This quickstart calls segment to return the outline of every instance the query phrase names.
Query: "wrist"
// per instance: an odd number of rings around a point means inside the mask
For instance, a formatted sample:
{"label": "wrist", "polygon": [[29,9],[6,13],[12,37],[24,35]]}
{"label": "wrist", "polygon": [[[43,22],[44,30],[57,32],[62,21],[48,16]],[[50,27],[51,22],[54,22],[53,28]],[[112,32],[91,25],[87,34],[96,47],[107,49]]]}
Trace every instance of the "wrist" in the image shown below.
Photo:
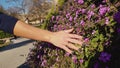
{"label": "wrist", "polygon": [[49,31],[46,36],[46,38],[45,36],[46,42],[52,43],[51,40],[54,34],[54,32],[51,32]]}

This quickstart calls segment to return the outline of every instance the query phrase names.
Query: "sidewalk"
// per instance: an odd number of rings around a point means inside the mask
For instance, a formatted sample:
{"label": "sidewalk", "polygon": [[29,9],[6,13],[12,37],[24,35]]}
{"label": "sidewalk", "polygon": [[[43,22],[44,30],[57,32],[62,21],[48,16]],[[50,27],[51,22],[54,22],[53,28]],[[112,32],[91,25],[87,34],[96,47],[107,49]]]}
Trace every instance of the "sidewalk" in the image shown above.
{"label": "sidewalk", "polygon": [[21,68],[19,67],[23,68],[22,67],[21,65],[25,63],[27,55],[28,55],[29,51],[29,49],[33,47],[33,41],[25,38],[19,38],[15,40],[11,40],[13,41],[13,44],[11,44],[8,46],[1,48],[0,49],[0,68]]}

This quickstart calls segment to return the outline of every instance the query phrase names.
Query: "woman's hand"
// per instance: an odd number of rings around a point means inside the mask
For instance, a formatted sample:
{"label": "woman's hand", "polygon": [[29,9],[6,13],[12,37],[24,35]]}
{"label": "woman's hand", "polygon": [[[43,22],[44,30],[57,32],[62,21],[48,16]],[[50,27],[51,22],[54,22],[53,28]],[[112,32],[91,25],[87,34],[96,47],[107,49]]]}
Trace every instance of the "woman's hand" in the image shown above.
{"label": "woman's hand", "polygon": [[76,50],[80,49],[79,48],[74,46],[73,42],[74,43],[81,45],[82,45],[83,41],[82,43],[82,36],[79,36],[75,34],[69,34],[74,30],[72,29],[68,29],[70,30],[65,30],[57,32],[54,32],[52,36],[51,34],[50,43],[52,43],[54,45],[63,49],[69,53],[72,53],[72,50],[68,49],[70,48]]}

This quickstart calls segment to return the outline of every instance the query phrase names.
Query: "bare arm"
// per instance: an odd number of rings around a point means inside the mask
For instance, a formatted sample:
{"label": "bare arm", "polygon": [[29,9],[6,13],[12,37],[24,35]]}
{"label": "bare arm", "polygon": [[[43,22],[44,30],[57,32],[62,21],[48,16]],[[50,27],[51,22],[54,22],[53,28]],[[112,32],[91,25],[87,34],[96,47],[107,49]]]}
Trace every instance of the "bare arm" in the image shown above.
{"label": "bare arm", "polygon": [[14,35],[15,35],[27,38],[31,39],[44,41],[48,42],[50,38],[50,35],[53,33],[45,30],[44,30],[34,27],[22,22],[23,21],[18,21],[15,26],[14,29]]}
{"label": "bare arm", "polygon": [[[17,22],[14,28],[14,35],[20,36],[23,37],[32,39],[42,41],[44,41],[54,44],[54,45],[63,49],[70,53],[72,53],[72,50],[68,49],[71,48],[77,50],[80,48],[75,47],[72,43],[76,43],[81,45],[82,43],[82,37],[74,34],[70,34],[70,32],[74,29],[67,30],[56,32],[52,32],[45,30],[44,30],[34,27],[22,22],[23,21],[17,21]],[[70,41],[71,43],[69,43]]]}

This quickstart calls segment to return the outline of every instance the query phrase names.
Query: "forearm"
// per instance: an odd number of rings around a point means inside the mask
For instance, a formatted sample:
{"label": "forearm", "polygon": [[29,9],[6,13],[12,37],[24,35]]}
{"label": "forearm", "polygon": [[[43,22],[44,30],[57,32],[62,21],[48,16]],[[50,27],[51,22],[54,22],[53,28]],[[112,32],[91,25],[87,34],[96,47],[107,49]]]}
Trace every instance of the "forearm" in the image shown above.
{"label": "forearm", "polygon": [[23,37],[32,39],[36,40],[49,42],[50,38],[52,34],[52,32],[45,30],[44,30],[34,27],[22,22],[23,21],[17,21],[17,22],[14,28],[14,35]]}

